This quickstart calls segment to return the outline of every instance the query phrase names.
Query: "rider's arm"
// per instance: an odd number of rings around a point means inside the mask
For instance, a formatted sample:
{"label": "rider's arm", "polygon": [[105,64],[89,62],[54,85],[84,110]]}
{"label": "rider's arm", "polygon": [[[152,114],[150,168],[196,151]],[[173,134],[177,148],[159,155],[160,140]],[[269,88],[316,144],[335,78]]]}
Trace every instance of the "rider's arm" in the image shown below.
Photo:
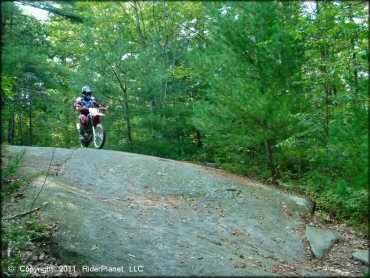
{"label": "rider's arm", "polygon": [[96,101],[95,97],[92,96],[92,99],[91,97],[94,107],[101,108],[102,106]]}
{"label": "rider's arm", "polygon": [[94,106],[100,109],[105,111],[106,110],[108,109],[108,106],[104,107],[96,101],[95,97],[92,97],[92,99]]}
{"label": "rider's arm", "polygon": [[78,98],[77,98],[74,104],[74,108],[77,110],[81,110],[83,107],[83,105],[81,97],[80,97]]}

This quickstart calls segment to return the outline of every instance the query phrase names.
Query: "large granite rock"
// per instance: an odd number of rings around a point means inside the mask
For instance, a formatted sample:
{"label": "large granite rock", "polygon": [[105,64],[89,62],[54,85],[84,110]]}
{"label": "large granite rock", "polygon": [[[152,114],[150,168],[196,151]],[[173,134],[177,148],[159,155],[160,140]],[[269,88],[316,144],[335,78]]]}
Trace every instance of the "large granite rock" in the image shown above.
{"label": "large granite rock", "polygon": [[[294,271],[289,274],[302,276],[323,274],[312,270],[302,262],[308,258],[296,230],[302,228],[304,224],[299,215],[311,210],[310,205],[303,199],[244,178],[229,177],[193,164],[154,157],[107,150],[83,149],[70,150],[34,147],[20,147],[10,146],[10,152],[13,156],[25,149],[24,161],[19,170],[22,174],[34,176],[24,194],[25,198],[12,208],[12,214],[26,211],[33,201],[34,192],[42,190],[35,204],[35,208],[48,201],[48,206],[40,211],[40,218],[45,224],[59,222],[59,229],[53,239],[55,243],[54,253],[66,264],[75,265],[79,268],[86,266],[122,267],[126,275],[169,276],[266,276],[287,274],[279,271],[289,265]],[[118,272],[85,272],[86,276],[123,276]],[[145,270],[135,273],[130,272],[136,268]],[[47,171],[51,160],[51,171]],[[49,175],[45,182],[46,171]]]}
{"label": "large granite rock", "polygon": [[353,258],[363,263],[364,264],[369,265],[369,250],[357,249],[352,253]]}
{"label": "large granite rock", "polygon": [[311,249],[315,257],[319,259],[324,259],[326,256],[330,251],[334,244],[340,240],[340,238],[334,233],[323,229],[307,226],[306,229],[306,237],[309,243],[310,243]]}

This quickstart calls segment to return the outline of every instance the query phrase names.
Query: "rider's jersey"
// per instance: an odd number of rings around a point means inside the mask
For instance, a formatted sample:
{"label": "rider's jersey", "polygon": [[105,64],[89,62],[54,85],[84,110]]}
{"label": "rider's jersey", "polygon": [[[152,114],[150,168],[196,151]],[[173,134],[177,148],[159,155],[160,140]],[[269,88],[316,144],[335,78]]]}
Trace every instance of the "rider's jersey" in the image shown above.
{"label": "rider's jersey", "polygon": [[[85,107],[85,106],[89,108],[100,108],[101,106],[92,95],[90,100],[84,100],[84,98],[82,97],[78,97],[75,102],[74,105],[75,109],[78,106]],[[88,110],[81,110],[82,115],[83,114],[87,114],[89,113]]]}

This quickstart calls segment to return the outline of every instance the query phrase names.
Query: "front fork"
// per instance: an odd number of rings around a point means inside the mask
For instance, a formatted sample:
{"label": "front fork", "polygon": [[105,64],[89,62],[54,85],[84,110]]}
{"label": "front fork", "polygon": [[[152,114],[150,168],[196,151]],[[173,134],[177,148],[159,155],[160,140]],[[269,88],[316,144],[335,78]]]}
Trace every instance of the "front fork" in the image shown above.
{"label": "front fork", "polygon": [[91,120],[92,124],[91,124],[93,136],[93,140],[95,140],[96,137],[94,136],[96,136],[94,124],[92,118]]}
{"label": "front fork", "polygon": [[[94,137],[95,139],[96,133],[94,125],[94,121],[93,117],[89,117],[90,122],[93,135],[93,139]],[[81,125],[82,124],[78,123],[77,122],[76,127],[79,131],[81,127]]]}
{"label": "front fork", "polygon": [[[96,132],[94,122],[94,117],[90,117],[92,132],[93,136],[93,140],[95,140],[96,136]],[[99,122],[100,121],[97,121],[97,125]]]}

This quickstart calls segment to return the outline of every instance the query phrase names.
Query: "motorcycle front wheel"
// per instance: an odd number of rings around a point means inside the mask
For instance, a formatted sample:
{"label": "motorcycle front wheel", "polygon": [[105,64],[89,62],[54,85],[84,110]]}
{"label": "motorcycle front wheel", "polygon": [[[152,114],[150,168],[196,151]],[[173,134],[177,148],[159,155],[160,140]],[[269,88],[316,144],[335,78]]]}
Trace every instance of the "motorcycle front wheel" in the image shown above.
{"label": "motorcycle front wheel", "polygon": [[96,149],[100,149],[104,146],[106,138],[106,132],[102,124],[97,124],[94,129],[95,132],[94,133],[93,140],[94,146]]}

